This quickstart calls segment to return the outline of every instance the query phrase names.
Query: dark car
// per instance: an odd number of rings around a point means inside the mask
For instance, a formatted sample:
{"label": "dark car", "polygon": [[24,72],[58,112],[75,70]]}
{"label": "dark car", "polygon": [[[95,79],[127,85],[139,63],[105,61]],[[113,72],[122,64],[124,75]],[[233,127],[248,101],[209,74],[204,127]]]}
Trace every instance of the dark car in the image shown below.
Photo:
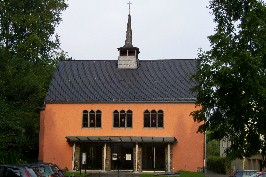
{"label": "dark car", "polygon": [[42,174],[43,177],[64,177],[63,171],[56,165],[55,164],[47,163],[37,163],[35,164],[31,164],[30,167]]}
{"label": "dark car", "polygon": [[249,177],[266,177],[266,172],[258,172],[254,174]]}
{"label": "dark car", "polygon": [[0,177],[40,177],[42,176],[37,173],[31,168],[26,166],[14,165],[0,165]]}
{"label": "dark car", "polygon": [[257,170],[238,170],[240,171],[235,171],[234,175],[232,176],[235,177],[248,177],[252,175],[257,173],[259,171]]}

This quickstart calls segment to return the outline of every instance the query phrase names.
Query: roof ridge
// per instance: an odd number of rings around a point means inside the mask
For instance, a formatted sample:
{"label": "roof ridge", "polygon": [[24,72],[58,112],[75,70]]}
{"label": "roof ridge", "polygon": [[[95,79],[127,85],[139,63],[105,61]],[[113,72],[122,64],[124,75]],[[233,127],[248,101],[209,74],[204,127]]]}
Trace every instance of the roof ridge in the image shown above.
{"label": "roof ridge", "polygon": [[[117,60],[110,60],[106,59],[102,60],[97,59],[93,60],[94,59],[87,59],[89,60],[83,59],[85,60],[61,60],[58,62],[73,62],[86,61],[84,62],[89,61],[87,62],[92,61],[96,62],[94,61],[101,62],[107,62],[111,61],[109,62],[115,62],[113,61],[117,62]],[[188,60],[186,61],[191,60],[197,60],[195,59],[139,59],[139,62],[146,61],[164,61],[179,60]]]}

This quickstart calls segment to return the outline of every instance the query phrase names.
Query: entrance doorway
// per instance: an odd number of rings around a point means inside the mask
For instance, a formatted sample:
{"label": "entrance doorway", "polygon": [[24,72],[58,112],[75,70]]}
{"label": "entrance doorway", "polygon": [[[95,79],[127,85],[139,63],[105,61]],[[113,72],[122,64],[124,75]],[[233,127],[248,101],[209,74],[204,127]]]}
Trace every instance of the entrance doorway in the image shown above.
{"label": "entrance doorway", "polygon": [[114,170],[133,170],[133,143],[112,143],[111,146],[111,160],[112,158],[111,169]]}
{"label": "entrance doorway", "polygon": [[163,144],[143,144],[142,149],[142,164],[143,170],[152,170],[161,171],[165,171],[165,145]]}
{"label": "entrance doorway", "polygon": [[81,168],[84,169],[86,168],[88,170],[101,170],[102,168],[102,147],[103,147],[102,143],[82,143],[81,146],[81,158],[83,158],[83,161],[86,155],[86,164],[85,164],[82,162]]}

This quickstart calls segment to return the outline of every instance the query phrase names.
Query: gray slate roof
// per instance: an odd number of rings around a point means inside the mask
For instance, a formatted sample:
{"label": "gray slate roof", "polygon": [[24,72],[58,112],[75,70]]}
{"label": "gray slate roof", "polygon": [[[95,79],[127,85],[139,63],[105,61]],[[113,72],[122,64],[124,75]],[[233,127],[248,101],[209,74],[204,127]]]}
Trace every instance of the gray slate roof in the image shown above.
{"label": "gray slate roof", "polygon": [[48,92],[44,102],[49,103],[78,103],[101,102],[195,102],[195,94],[190,91],[190,89],[194,83],[190,80],[191,74],[195,73],[196,69],[196,60],[180,59],[174,59],[170,60],[139,60],[139,69],[117,69],[117,60],[80,60],[60,61],[50,84]]}

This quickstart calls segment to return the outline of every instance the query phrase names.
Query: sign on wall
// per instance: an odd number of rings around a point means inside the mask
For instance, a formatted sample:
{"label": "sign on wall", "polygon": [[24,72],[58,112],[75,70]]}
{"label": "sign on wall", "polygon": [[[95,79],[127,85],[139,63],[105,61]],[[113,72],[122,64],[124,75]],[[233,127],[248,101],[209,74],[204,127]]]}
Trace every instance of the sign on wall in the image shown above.
{"label": "sign on wall", "polygon": [[131,159],[131,154],[126,154],[126,160],[130,161]]}
{"label": "sign on wall", "polygon": [[83,165],[86,164],[86,153],[82,153],[82,163]]}

